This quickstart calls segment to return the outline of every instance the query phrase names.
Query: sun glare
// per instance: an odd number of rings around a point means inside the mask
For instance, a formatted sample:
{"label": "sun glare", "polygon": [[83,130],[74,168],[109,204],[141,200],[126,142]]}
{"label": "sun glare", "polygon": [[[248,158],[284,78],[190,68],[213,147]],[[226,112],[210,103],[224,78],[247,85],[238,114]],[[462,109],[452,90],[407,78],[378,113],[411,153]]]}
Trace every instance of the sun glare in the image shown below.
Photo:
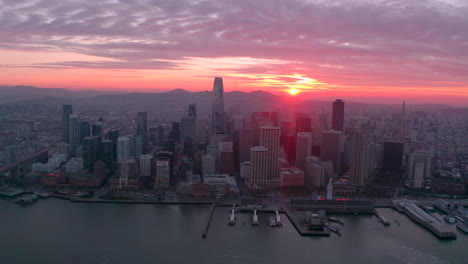
{"label": "sun glare", "polygon": [[299,90],[298,89],[290,88],[292,89],[288,89],[287,92],[291,95],[295,95],[299,93]]}

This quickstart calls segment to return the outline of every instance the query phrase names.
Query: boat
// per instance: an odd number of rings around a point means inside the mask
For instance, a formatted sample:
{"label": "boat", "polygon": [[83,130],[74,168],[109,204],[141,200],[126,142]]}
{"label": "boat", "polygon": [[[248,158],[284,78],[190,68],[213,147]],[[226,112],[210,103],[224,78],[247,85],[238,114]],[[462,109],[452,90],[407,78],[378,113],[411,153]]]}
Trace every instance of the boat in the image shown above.
{"label": "boat", "polygon": [[258,217],[257,212],[255,209],[254,212],[252,221],[252,225],[257,226],[259,225]]}
{"label": "boat", "polygon": [[435,210],[433,206],[429,205],[425,205],[421,207],[423,208],[423,209],[428,212],[433,213],[435,212]]}
{"label": "boat", "polygon": [[235,210],[233,209],[230,215],[230,216],[229,220],[228,225],[235,225],[236,223]]}
{"label": "boat", "polygon": [[332,232],[336,233],[337,235],[341,236],[341,233],[339,227],[335,226],[328,226],[328,229]]}
{"label": "boat", "polygon": [[446,223],[452,224],[456,223],[456,219],[453,217],[451,217],[447,215],[445,216],[444,217],[445,222],[448,222]]}
{"label": "boat", "polygon": [[48,198],[50,197],[50,193],[44,192],[39,192],[35,194],[40,198]]}
{"label": "boat", "polygon": [[37,195],[33,195],[35,194],[31,195],[24,196],[16,200],[15,202],[21,205],[29,205],[37,201],[38,199]]}
{"label": "boat", "polygon": [[461,222],[460,222],[456,224],[456,227],[463,232],[467,234],[468,234],[468,227],[465,223]]}
{"label": "boat", "polygon": [[338,223],[342,225],[344,225],[344,222],[339,219],[338,219],[334,217],[330,217],[327,219],[331,222],[335,222]]}
{"label": "boat", "polygon": [[275,227],[276,225],[276,218],[275,216],[271,216],[269,219],[270,228],[271,227]]}
{"label": "boat", "polygon": [[282,226],[282,222],[278,211],[275,212],[275,216],[276,226],[282,227],[280,226]]}

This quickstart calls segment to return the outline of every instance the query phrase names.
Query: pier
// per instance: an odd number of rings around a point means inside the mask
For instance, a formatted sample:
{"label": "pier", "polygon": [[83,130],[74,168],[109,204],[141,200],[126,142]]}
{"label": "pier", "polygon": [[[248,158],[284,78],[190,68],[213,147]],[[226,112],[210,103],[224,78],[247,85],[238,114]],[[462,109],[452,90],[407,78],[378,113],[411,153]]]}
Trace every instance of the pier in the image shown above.
{"label": "pier", "polygon": [[383,216],[380,214],[378,213],[380,212],[375,211],[375,215],[384,226],[390,226],[390,222]]}
{"label": "pier", "polygon": [[435,235],[440,238],[451,239],[456,239],[456,234],[452,231],[443,225],[443,223],[422,209],[414,203],[410,202],[400,202],[400,206],[403,208],[403,212],[411,219],[417,223],[431,231]]}
{"label": "pier", "polygon": [[211,207],[211,208],[206,224],[204,229],[202,233],[202,237],[205,238],[206,238],[210,225],[213,215],[215,207],[215,206],[214,202]]}

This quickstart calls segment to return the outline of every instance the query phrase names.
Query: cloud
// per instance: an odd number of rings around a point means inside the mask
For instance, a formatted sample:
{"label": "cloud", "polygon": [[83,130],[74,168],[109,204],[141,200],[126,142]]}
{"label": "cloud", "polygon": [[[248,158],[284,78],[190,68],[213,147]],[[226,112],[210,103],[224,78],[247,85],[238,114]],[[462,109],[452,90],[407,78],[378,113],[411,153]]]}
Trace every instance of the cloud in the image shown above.
{"label": "cloud", "polygon": [[[166,69],[177,70],[190,68],[194,59],[205,60],[205,64],[195,64],[202,69],[216,70],[234,75],[251,75],[252,80],[263,74],[302,75],[337,85],[429,85],[436,86],[441,82],[452,82],[466,88],[468,81],[468,3],[461,0],[422,0],[418,1],[398,0],[343,0],[339,1],[323,0],[271,0],[267,1],[251,0],[228,1],[178,0],[155,1],[151,0],[129,1],[105,0],[28,0],[4,1],[0,2],[0,49],[11,50],[54,52],[65,52],[102,57],[104,61],[59,61],[52,63],[10,65],[6,67],[130,69]],[[241,62],[219,67],[219,58],[249,58],[252,63]]]}

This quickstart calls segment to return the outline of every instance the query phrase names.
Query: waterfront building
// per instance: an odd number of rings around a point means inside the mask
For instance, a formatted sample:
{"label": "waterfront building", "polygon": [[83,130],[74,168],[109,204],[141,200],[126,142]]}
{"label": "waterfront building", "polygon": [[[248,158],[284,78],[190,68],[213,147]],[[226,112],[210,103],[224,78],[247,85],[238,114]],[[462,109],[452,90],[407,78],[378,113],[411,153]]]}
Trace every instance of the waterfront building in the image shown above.
{"label": "waterfront building", "polygon": [[298,168],[282,168],[284,169],[280,169],[280,187],[284,188],[291,187],[304,187],[305,183],[305,176],[303,171]]}
{"label": "waterfront building", "polygon": [[309,188],[318,187],[323,187],[325,183],[326,183],[328,179],[326,174],[326,170],[322,164],[318,157],[312,156],[308,156],[306,160],[307,167],[305,175],[305,186]]}
{"label": "waterfront building", "polygon": [[156,169],[155,186],[154,184],[155,189],[160,190],[165,190],[169,189],[170,185],[170,163],[169,159],[157,159],[156,162]]}
{"label": "waterfront building", "polygon": [[152,173],[151,174],[151,169],[153,157],[152,155],[141,155],[139,158],[139,172],[141,177],[150,177]]}
{"label": "waterfront building", "polygon": [[207,154],[202,156],[202,174],[204,175],[211,174],[215,174],[216,170],[216,161],[215,157],[209,154]]}

